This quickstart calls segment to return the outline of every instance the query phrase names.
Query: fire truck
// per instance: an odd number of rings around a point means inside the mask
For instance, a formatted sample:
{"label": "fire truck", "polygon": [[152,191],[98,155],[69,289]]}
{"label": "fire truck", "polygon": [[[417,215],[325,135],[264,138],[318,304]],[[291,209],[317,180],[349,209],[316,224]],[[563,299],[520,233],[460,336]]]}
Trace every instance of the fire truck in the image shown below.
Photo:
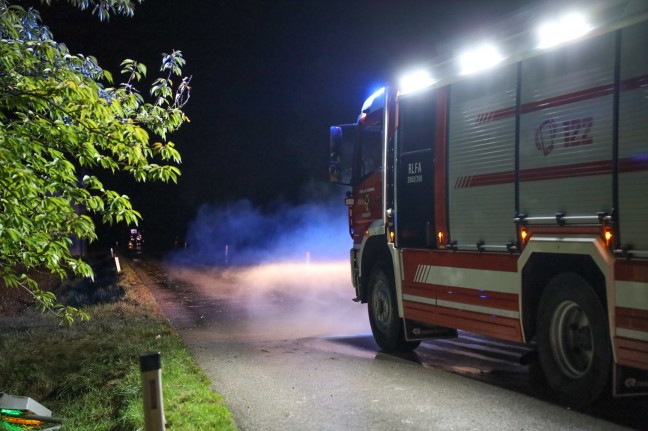
{"label": "fire truck", "polygon": [[[396,84],[381,89],[366,100],[356,123],[330,127],[330,180],[350,188],[345,197],[351,239],[350,262],[356,302],[367,303],[371,329],[378,346],[385,352],[413,350],[425,339],[457,336],[459,330],[531,345],[547,383],[562,400],[575,406],[591,404],[603,394],[644,395],[648,393],[648,86],[648,2],[623,0],[583,2],[584,9],[559,11],[538,4],[502,19],[496,26],[445,45],[438,58]],[[459,49],[465,41],[475,47],[463,52]]]}

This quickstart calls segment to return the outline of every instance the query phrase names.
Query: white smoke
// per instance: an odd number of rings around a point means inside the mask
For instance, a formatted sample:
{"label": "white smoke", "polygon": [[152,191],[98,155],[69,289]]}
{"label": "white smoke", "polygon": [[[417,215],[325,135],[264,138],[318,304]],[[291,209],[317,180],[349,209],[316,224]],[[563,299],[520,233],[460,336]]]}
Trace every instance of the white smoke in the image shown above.
{"label": "white smoke", "polygon": [[226,331],[232,335],[242,330],[247,337],[277,338],[334,337],[360,333],[365,334],[369,331],[366,305],[359,305],[351,300],[355,295],[350,279],[350,272],[347,261],[311,263],[268,263],[248,267],[212,268],[198,268],[175,266],[169,267],[170,277],[189,283],[200,292],[199,296],[204,303],[200,306],[204,319],[199,324],[221,323],[230,319],[244,319],[236,322],[236,330]]}
{"label": "white smoke", "polygon": [[340,195],[332,200],[299,205],[277,204],[264,208],[256,207],[247,201],[202,207],[190,228],[187,237],[189,246],[170,255],[167,262],[171,276],[191,283],[214,304],[227,304],[228,309],[240,309],[248,318],[245,324],[255,326],[255,334],[298,336],[335,336],[369,331],[366,308],[352,301],[355,296],[349,263],[349,250],[352,243],[348,231],[347,210]]}

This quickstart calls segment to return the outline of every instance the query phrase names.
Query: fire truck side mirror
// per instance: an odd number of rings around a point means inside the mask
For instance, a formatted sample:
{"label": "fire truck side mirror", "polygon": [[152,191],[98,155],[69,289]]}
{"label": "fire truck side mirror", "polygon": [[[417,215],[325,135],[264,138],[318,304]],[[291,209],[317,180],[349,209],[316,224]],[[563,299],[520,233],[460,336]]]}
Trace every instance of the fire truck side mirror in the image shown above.
{"label": "fire truck side mirror", "polygon": [[351,185],[351,167],[356,125],[346,125],[344,126],[332,126],[330,129],[330,152],[329,175],[329,181],[341,185]]}
{"label": "fire truck side mirror", "polygon": [[340,156],[342,144],[342,128],[338,126],[332,126],[330,129],[330,153],[329,176],[329,180],[334,183],[340,183],[342,178],[342,173],[340,163],[341,156]]}

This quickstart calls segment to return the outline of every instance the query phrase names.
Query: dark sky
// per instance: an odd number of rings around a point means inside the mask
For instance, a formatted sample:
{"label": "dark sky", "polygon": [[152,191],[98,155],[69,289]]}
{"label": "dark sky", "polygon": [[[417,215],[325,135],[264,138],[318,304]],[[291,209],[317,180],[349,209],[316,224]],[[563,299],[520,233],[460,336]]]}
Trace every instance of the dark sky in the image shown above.
{"label": "dark sky", "polygon": [[66,43],[72,52],[95,56],[102,67],[112,72],[118,80],[120,60],[130,58],[145,62],[152,77],[161,62],[161,53],[176,49],[182,50],[187,61],[184,73],[193,75],[191,99],[185,110],[192,121],[171,138],[178,146],[183,158],[182,177],[178,186],[154,184],[138,185],[128,184],[122,192],[129,195],[144,215],[144,225],[180,231],[202,204],[245,199],[262,206],[275,201],[296,202],[326,191],[330,187],[308,187],[327,181],[328,129],[330,125],[354,121],[365,98],[402,67],[433,57],[436,43],[460,34],[531,2],[507,0],[420,1],[318,0],[219,1],[211,0],[148,0],[137,6],[134,18],[112,17],[108,23],[99,21],[88,12],[80,12],[63,3],[37,6],[57,41]]}

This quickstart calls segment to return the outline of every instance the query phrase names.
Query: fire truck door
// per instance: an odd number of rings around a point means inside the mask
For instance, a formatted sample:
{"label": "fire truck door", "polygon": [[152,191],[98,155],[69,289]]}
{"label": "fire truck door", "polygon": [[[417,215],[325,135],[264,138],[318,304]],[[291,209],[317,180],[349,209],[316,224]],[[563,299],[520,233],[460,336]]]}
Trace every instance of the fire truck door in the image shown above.
{"label": "fire truck door", "polygon": [[396,247],[425,248],[435,247],[434,222],[434,174],[433,170],[434,150],[435,99],[433,90],[401,97],[399,104],[399,119],[396,146],[396,177],[395,205]]}

